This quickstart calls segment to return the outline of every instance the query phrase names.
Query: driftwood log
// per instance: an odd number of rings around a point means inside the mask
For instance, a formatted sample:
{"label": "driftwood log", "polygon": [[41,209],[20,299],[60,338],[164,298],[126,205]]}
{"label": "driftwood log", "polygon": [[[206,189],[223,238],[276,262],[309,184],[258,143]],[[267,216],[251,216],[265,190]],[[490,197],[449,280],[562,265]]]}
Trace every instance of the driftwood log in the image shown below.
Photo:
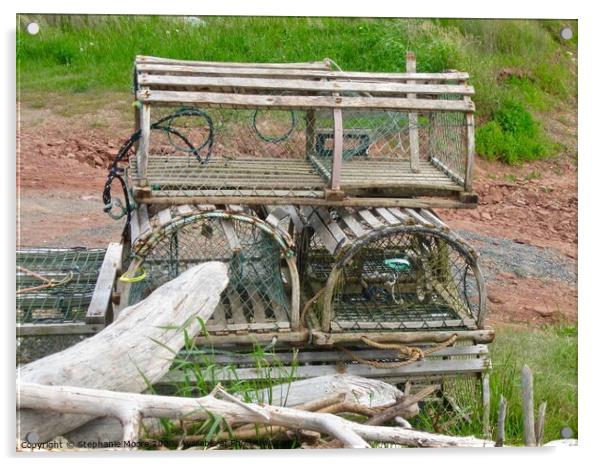
{"label": "driftwood log", "polygon": [[[349,421],[330,413],[309,412],[292,408],[245,403],[221,390],[216,393],[200,398],[186,398],[117,392],[105,390],[63,386],[48,386],[32,383],[23,383],[18,386],[19,395],[17,405],[19,409],[31,409],[37,411],[50,411],[95,417],[110,416],[118,418],[124,427],[123,446],[136,448],[140,425],[143,418],[162,418],[188,420],[207,419],[210,415],[221,417],[230,424],[255,423],[323,433],[339,441],[347,448],[369,448],[368,441],[423,447],[493,447],[495,442],[469,437],[455,437],[418,431],[397,427],[370,426]],[[216,398],[217,393],[225,399]]]}
{"label": "driftwood log", "polygon": [[[155,383],[168,371],[174,356],[185,344],[184,328],[192,338],[202,329],[198,318],[206,321],[212,314],[219,301],[220,294],[228,283],[226,264],[218,262],[209,262],[191,268],[173,280],[158,288],[144,300],[123,310],[112,324],[94,336],[61,352],[53,354],[18,368],[17,373],[17,397],[22,395],[21,387],[27,384],[64,385],[137,393],[144,391],[150,383]],[[17,437],[23,441],[29,432],[34,432],[41,443],[75,429],[96,417],[94,412],[58,411],[54,414],[25,407],[17,412]]]}

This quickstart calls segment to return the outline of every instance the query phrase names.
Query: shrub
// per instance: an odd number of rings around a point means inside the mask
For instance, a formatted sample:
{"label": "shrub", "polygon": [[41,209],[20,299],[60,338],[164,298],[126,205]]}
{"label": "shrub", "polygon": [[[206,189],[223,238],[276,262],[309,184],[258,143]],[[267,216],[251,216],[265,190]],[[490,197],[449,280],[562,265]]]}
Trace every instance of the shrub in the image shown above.
{"label": "shrub", "polygon": [[499,159],[509,164],[513,164],[528,160],[534,160],[553,154],[557,149],[528,111],[518,102],[509,100],[503,103],[499,110],[494,113],[492,119],[476,130],[476,148],[478,153],[489,159]]}

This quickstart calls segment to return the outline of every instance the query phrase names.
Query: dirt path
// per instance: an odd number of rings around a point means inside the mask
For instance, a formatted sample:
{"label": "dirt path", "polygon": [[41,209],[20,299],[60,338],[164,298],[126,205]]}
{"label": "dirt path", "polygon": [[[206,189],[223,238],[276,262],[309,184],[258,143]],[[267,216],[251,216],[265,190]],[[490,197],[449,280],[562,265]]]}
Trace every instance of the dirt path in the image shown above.
{"label": "dirt path", "polygon": [[[567,151],[554,159],[526,164],[518,168],[479,159],[475,175],[475,188],[480,197],[479,208],[472,210],[439,210],[441,216],[479,250],[487,280],[490,314],[489,322],[496,323],[540,324],[546,322],[577,321],[577,187],[576,136],[567,130]],[[92,118],[87,110],[68,116],[23,105],[20,112],[18,175],[18,244],[25,246],[105,246],[110,241],[118,241],[125,220],[114,221],[102,211],[101,192],[107,172],[106,168],[131,130],[131,123],[126,117],[127,103],[122,102],[116,107],[100,109]],[[97,124],[98,115],[102,116],[103,125]]]}

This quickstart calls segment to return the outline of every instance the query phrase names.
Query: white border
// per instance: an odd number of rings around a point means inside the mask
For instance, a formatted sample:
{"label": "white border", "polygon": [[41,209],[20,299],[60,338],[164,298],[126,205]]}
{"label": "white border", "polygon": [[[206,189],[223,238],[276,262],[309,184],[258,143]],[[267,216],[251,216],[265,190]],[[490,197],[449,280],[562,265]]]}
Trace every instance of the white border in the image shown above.
{"label": "white border", "polygon": [[[0,262],[3,266],[2,291],[4,305],[7,356],[4,360],[7,377],[2,389],[7,413],[14,412],[14,359],[12,306],[14,302],[14,220],[15,208],[14,189],[15,113],[13,105],[15,96],[14,57],[15,13],[165,14],[248,15],[459,17],[579,18],[579,90],[581,98],[579,112],[579,251],[579,332],[579,382],[579,430],[580,444],[579,448],[537,450],[515,449],[488,451],[422,451],[400,450],[361,452],[223,452],[189,455],[137,454],[135,459],[154,464],[163,464],[171,459],[199,464],[250,465],[278,461],[294,464],[306,464],[319,458],[333,463],[339,461],[364,463],[374,461],[375,455],[386,461],[413,462],[439,465],[443,462],[468,461],[507,465],[509,461],[524,460],[579,464],[590,457],[601,456],[594,448],[600,443],[600,336],[600,277],[602,273],[602,258],[600,254],[599,221],[600,178],[595,175],[602,172],[600,145],[601,124],[600,79],[600,17],[591,2],[546,1],[535,4],[520,0],[457,2],[434,0],[427,2],[400,2],[376,0],[330,2],[314,0],[305,0],[296,2],[227,0],[197,2],[174,0],[163,2],[105,0],[101,2],[41,1],[22,0],[18,2],[2,2],[3,47],[5,71],[2,75],[5,107],[0,113],[5,151],[2,155],[4,179],[2,197],[9,227],[2,229],[4,242]],[[2,434],[5,455],[13,456],[14,417],[6,416]],[[81,462],[82,458],[70,455],[45,457],[47,463]],[[91,464],[106,464],[109,454],[96,458],[85,458]]]}

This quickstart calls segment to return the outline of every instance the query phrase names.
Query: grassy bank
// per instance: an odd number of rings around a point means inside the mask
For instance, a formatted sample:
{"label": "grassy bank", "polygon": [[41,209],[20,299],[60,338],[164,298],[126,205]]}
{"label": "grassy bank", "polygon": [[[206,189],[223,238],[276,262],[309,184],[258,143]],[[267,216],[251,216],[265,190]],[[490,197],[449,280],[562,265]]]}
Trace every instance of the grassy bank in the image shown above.
{"label": "grassy bank", "polygon": [[[47,15],[43,16],[21,16],[17,42],[18,84],[24,97],[30,92],[53,91],[76,93],[104,90],[127,91],[131,85],[132,60],[136,54],[143,54],[196,60],[277,62],[314,60],[329,57],[346,70],[395,71],[404,70],[406,50],[412,50],[417,54],[418,71],[466,70],[472,75],[471,82],[475,87],[479,129],[477,134],[480,154],[492,158],[500,158],[510,163],[546,156],[561,149],[551,144],[536,115],[572,101],[576,95],[577,24],[573,21],[513,20],[449,20],[229,17],[67,16]],[[38,35],[32,36],[26,33],[23,26],[34,20],[42,26]],[[559,32],[564,25],[570,25],[575,36],[569,42],[561,39]],[[524,113],[533,121],[525,123]]]}

